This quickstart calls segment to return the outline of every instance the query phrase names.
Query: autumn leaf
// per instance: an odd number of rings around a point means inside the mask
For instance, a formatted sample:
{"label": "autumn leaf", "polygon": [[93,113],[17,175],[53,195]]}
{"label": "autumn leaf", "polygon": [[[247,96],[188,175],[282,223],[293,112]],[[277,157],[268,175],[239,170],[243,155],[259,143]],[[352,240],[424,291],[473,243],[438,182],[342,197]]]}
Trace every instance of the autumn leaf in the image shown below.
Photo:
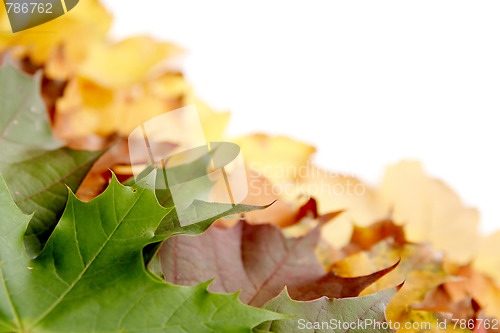
{"label": "autumn leaf", "polygon": [[[262,134],[257,134],[239,138],[234,141],[241,146],[246,163],[254,174],[249,180],[250,190],[255,189],[255,193],[278,194],[286,194],[276,196],[283,207],[273,215],[274,219],[290,219],[284,215],[292,216],[297,206],[297,198],[304,197],[314,197],[318,204],[318,213],[324,214],[334,211],[344,211],[343,215],[336,219],[335,223],[331,223],[322,228],[322,235],[332,246],[339,248],[348,244],[354,225],[367,226],[388,216],[389,211],[377,195],[377,191],[356,178],[322,169],[315,165],[310,158],[315,151],[315,147],[284,137],[274,137]],[[254,213],[259,220],[264,220],[265,212]],[[280,226],[288,223],[279,221]],[[265,181],[270,182],[269,186]],[[262,214],[264,218],[259,218]]]}
{"label": "autumn leaf", "polygon": [[[448,332],[470,332],[467,330],[453,329],[452,317],[456,319],[470,319],[478,312],[472,308],[472,298],[480,304],[482,318],[488,318],[497,317],[499,313],[499,290],[492,279],[475,271],[469,266],[461,266],[436,251],[428,244],[416,244],[407,242],[403,226],[398,226],[388,219],[366,227],[355,227],[350,243],[342,249],[345,258],[333,264],[333,270],[341,274],[352,276],[360,274],[368,274],[397,258],[401,258],[401,263],[396,269],[377,281],[361,293],[365,295],[385,289],[405,278],[405,284],[401,290],[388,305],[387,312],[388,319],[402,323],[413,323],[432,324],[432,332],[443,331],[437,327],[438,320],[445,320],[446,316],[451,324],[446,327]],[[416,329],[407,332],[420,332]]]}
{"label": "autumn leaf", "polygon": [[255,134],[232,140],[240,146],[246,161],[250,167],[269,180],[274,183],[283,183],[298,178],[302,169],[307,167],[307,163],[316,149],[311,146],[286,137],[280,136],[273,137],[263,134]]}
{"label": "autumn leaf", "polygon": [[494,279],[483,273],[474,269],[472,265],[461,266],[449,262],[444,265],[448,273],[456,278],[444,283],[440,286],[446,294],[450,297],[451,303],[456,303],[466,301],[473,299],[481,306],[481,310],[485,315],[500,318],[500,288]]}
{"label": "autumn leaf", "polygon": [[439,250],[445,251],[448,257],[452,258],[455,262],[464,264],[470,262],[477,253],[477,247],[479,243],[478,227],[479,223],[479,212],[475,209],[465,207],[458,196],[447,186],[441,182],[425,175],[420,163],[408,161],[389,167],[380,190],[381,197],[392,212],[392,217],[395,222],[404,226],[408,240],[414,242],[421,242],[426,241],[430,242]]}
{"label": "autumn leaf", "polygon": [[[399,225],[404,225],[408,240],[416,242],[428,241],[433,243],[438,250],[443,250],[456,261],[463,264],[471,261],[477,253],[481,237],[477,233],[479,218],[476,210],[464,206],[456,194],[443,183],[425,175],[420,165],[414,162],[403,162],[388,169],[380,190],[369,186],[355,178],[320,169],[310,162],[310,154],[305,153],[301,143],[296,143],[292,140],[286,141],[262,135],[244,137],[241,143],[249,151],[247,161],[256,166],[258,172],[265,172],[273,176],[273,183],[286,183],[290,177],[299,174],[299,178],[295,192],[316,197],[320,213],[342,210],[346,212],[337,221],[323,228],[323,237],[333,246],[339,248],[348,244],[354,225],[368,226],[375,222],[386,218],[391,214],[394,221]],[[482,262],[493,262],[492,257],[487,255],[487,251],[482,251]],[[286,157],[287,147],[295,152],[295,159]],[[493,274],[498,271],[498,264],[494,264],[489,270]],[[441,237],[452,233],[456,237]],[[489,265],[480,264],[486,271]],[[266,154],[259,153],[266,150]]]}
{"label": "autumn leaf", "polygon": [[[88,50],[88,54],[79,71],[80,76],[91,80],[101,86],[113,89],[117,89],[129,87],[134,84],[146,81],[150,75],[154,75],[153,69],[166,59],[180,52],[179,48],[172,44],[164,42],[158,42],[148,36],[137,36],[128,38],[113,44],[104,43],[98,44]],[[156,68],[157,71],[162,69]]]}
{"label": "autumn leaf", "polygon": [[[499,231],[488,236],[481,240],[478,250],[478,252],[473,264],[474,268],[478,270],[487,274],[496,280],[496,283],[500,285],[500,259],[498,255],[500,243],[500,231]],[[499,317],[500,315],[500,307],[499,309]]]}
{"label": "autumn leaf", "polygon": [[425,298],[422,302],[412,306],[413,309],[437,312],[451,313],[454,318],[462,318],[468,321],[478,319],[481,307],[474,298],[468,297],[458,300],[453,299],[452,293],[449,293],[444,283],[442,284],[428,292]]}
{"label": "autumn leaf", "polygon": [[78,77],[69,82],[62,97],[56,102],[56,122],[60,118],[57,129],[65,139],[79,138],[91,135],[107,136],[117,133],[126,136],[136,127],[150,119],[181,106],[176,100],[164,99],[153,92],[143,83],[131,88],[115,90],[103,86],[89,79]]}
{"label": "autumn leaf", "polygon": [[121,87],[108,86],[91,78],[82,75],[71,79],[65,89],[63,95],[56,103],[56,125],[57,131],[64,138],[68,140],[92,135],[107,136],[113,134],[127,136],[137,127],[143,123],[155,117],[187,105],[195,105],[197,109],[207,140],[220,140],[229,120],[229,113],[220,113],[211,109],[202,101],[195,97],[194,93],[181,74],[167,71],[158,76],[134,82],[127,86]]}
{"label": "autumn leaf", "polygon": [[351,237],[350,243],[343,248],[343,251],[350,255],[362,251],[367,251],[382,241],[387,240],[391,243],[393,247],[402,247],[409,243],[406,239],[404,230],[402,226],[395,225],[393,221],[389,220],[383,220],[373,224],[368,227],[360,227],[355,225]]}
{"label": "autumn leaf", "polygon": [[242,222],[230,229],[211,228],[205,234],[195,237],[179,236],[173,237],[164,242],[159,252],[159,256],[166,281],[184,285],[192,285],[216,277],[209,290],[220,292],[235,292],[241,289],[240,299],[245,303],[256,306],[261,306],[280,293],[285,285],[294,300],[309,300],[325,296],[332,298],[357,296],[363,289],[389,272],[395,267],[394,262],[386,268],[367,276],[344,278],[331,273],[327,273],[317,259],[314,251],[320,235],[318,227],[303,237],[286,239],[279,228],[273,225],[252,225]]}
{"label": "autumn leaf", "polygon": [[405,281],[405,284],[387,307],[387,315],[390,320],[404,322],[408,319],[408,305],[423,301],[427,292],[440,284],[453,279],[446,272],[440,259],[429,245],[421,244],[407,244],[400,246],[387,239],[378,243],[367,251],[357,252],[338,262],[333,265],[333,271],[346,276],[356,276],[375,272],[398,259],[402,260],[396,269],[380,279],[363,291],[361,295],[366,295],[380,291]]}
{"label": "autumn leaf", "polygon": [[[86,58],[88,50],[103,40],[111,25],[111,16],[97,0],[85,0],[65,15],[41,25],[15,34],[0,34],[0,53],[8,50],[17,58],[28,58],[35,65],[44,67],[48,76],[53,79],[64,80],[75,74],[78,68]],[[0,27],[3,27],[2,31],[10,31],[5,6],[0,6]]]}

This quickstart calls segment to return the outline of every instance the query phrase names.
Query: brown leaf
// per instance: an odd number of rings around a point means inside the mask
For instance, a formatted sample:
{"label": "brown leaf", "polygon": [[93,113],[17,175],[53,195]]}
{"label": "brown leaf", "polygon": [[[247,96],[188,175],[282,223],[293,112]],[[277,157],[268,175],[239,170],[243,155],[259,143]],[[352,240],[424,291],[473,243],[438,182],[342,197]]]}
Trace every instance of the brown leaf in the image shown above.
{"label": "brown leaf", "polygon": [[241,290],[240,298],[243,302],[256,306],[261,306],[279,294],[286,285],[293,299],[303,301],[325,296],[330,298],[351,297],[356,296],[369,285],[393,269],[396,265],[367,276],[348,278],[344,278],[332,273],[326,273],[316,256],[314,251],[320,237],[320,229],[316,228],[306,235],[298,238],[285,238],[279,228],[273,225],[252,225],[241,222],[231,229],[211,228],[204,234],[196,237],[176,236],[169,239],[163,244],[159,252],[163,273],[168,282],[185,285],[193,285],[217,277],[208,289],[217,292],[233,292]]}
{"label": "brown leaf", "polygon": [[452,274],[458,278],[457,281],[451,281],[444,284],[443,286],[454,302],[472,298],[476,300],[481,306],[485,314],[491,316],[498,318],[500,318],[500,288],[493,279],[479,272],[469,265],[457,267],[455,270],[450,270],[449,274]]}
{"label": "brown leaf", "polygon": [[[486,329],[483,324],[483,321],[494,322],[495,318],[485,314],[481,306],[474,298],[467,296],[457,300],[454,296],[452,291],[447,287],[448,282],[440,285],[428,292],[425,298],[422,302],[412,306],[413,309],[427,311],[446,313],[451,314],[451,317],[456,320],[466,320],[469,326],[467,327],[472,327],[472,323],[474,323],[474,328],[473,332],[498,332],[498,329]],[[450,324],[451,325],[455,324],[452,320]]]}
{"label": "brown leaf", "polygon": [[[342,298],[358,296],[361,291],[365,288],[384,276],[398,266],[399,261],[392,266],[365,276],[355,277],[351,278],[338,276],[334,272],[330,272],[313,282],[302,286],[298,286],[294,288],[290,288],[289,293],[292,299],[304,301],[316,299],[326,295],[331,295],[333,290],[339,291],[335,298]],[[327,296],[331,298],[335,296]]]}
{"label": "brown leaf", "polygon": [[422,302],[412,306],[413,309],[438,312],[452,313],[454,318],[467,319],[473,319],[479,311],[477,302],[469,296],[459,300],[453,300],[453,298],[448,291],[445,284],[442,284],[428,292],[425,298]]}
{"label": "brown leaf", "polygon": [[367,227],[362,227],[354,226],[354,228],[350,243],[342,249],[349,255],[362,251],[366,251],[368,250],[381,241],[389,239],[393,242],[396,247],[401,246],[407,243],[403,227],[395,225],[391,220],[384,220]]}

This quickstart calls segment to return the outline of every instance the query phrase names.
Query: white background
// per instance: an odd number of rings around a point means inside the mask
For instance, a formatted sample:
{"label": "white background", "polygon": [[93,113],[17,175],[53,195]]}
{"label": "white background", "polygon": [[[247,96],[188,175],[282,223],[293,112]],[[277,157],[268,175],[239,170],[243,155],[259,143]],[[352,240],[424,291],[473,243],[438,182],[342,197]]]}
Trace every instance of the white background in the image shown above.
{"label": "white background", "polygon": [[443,180],[458,192],[466,204],[480,208],[482,216],[482,228],[484,232],[500,229],[500,163],[498,146],[500,142],[499,118],[500,104],[500,1],[442,1],[438,0],[398,1],[291,1],[255,0],[248,2],[229,0],[149,0],[131,1],[105,0],[105,4],[114,15],[113,36],[120,38],[136,34],[147,34],[178,44],[187,50],[182,69],[202,98],[215,108],[233,111],[229,134],[261,132],[287,135],[314,145],[319,149],[314,161],[331,170],[351,173],[374,185],[380,182],[386,165],[408,158],[422,161],[427,173]]}

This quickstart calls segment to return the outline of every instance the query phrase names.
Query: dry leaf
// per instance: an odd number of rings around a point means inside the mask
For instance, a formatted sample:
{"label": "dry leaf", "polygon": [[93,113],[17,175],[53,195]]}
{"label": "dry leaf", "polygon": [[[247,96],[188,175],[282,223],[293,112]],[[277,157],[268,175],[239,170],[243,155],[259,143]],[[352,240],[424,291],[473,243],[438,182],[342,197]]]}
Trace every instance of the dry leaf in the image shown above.
{"label": "dry leaf", "polygon": [[[13,34],[0,34],[0,53],[8,48],[10,53],[19,58],[27,57],[36,65],[45,67],[46,73],[51,79],[66,79],[75,73],[80,65],[87,58],[87,52],[95,47],[103,40],[111,25],[111,16],[97,0],[81,1],[78,6],[63,16],[39,26]],[[4,31],[11,31],[3,4],[0,8],[0,28]]]}
{"label": "dry leaf", "polygon": [[272,137],[264,134],[255,134],[232,140],[240,146],[244,157],[249,166],[261,175],[276,184],[286,184],[299,178],[301,172],[305,172],[311,156],[315,151],[314,147],[308,145],[283,136]]}
{"label": "dry leaf", "polygon": [[153,78],[156,73],[162,72],[162,68],[156,67],[167,59],[179,53],[180,49],[172,44],[163,42],[158,42],[147,36],[138,36],[129,38],[114,44],[109,44],[103,43],[97,44],[88,50],[88,54],[85,60],[80,67],[79,75],[89,79],[102,86],[113,89],[121,89],[129,87],[135,84],[143,82]]}
{"label": "dry leaf", "polygon": [[496,283],[500,285],[500,257],[498,254],[500,251],[500,231],[499,231],[481,240],[477,256],[474,262],[474,268],[478,270],[487,274],[495,279]]}
{"label": "dry leaf", "polygon": [[176,236],[164,242],[159,252],[163,273],[168,282],[185,285],[192,285],[217,277],[208,289],[215,292],[233,292],[241,290],[240,299],[250,305],[261,306],[280,293],[285,284],[292,299],[305,301],[325,296],[330,298],[351,297],[357,296],[361,291],[396,267],[395,261],[382,269],[366,276],[344,278],[332,273],[327,273],[317,259],[314,250],[318,242],[320,234],[318,228],[299,238],[285,238],[279,228],[273,225],[252,225],[242,222],[230,229],[212,228],[202,235],[194,237],[184,236]]}
{"label": "dry leaf", "polygon": [[425,175],[419,163],[408,161],[389,167],[380,190],[380,195],[388,209],[392,210],[394,220],[397,224],[404,225],[408,240],[414,242],[431,242],[439,250],[445,251],[448,256],[458,263],[467,263],[471,261],[476,253],[479,237],[478,233],[479,215],[477,210],[465,207],[456,194],[447,186],[441,182]]}
{"label": "dry leaf", "polygon": [[421,245],[407,244],[402,247],[396,246],[393,241],[384,240],[373,247],[368,251],[359,252],[346,258],[338,262],[333,265],[333,270],[339,274],[346,276],[352,276],[369,274],[379,270],[380,268],[396,260],[400,259],[401,263],[395,270],[366,289],[362,294],[368,294],[385,289],[389,286],[393,286],[405,280],[405,284],[401,290],[390,303],[387,312],[388,318],[397,321],[404,321],[408,314],[407,307],[410,304],[414,304],[422,301],[428,291],[446,281],[450,278],[442,266],[442,261],[430,246],[426,245]]}

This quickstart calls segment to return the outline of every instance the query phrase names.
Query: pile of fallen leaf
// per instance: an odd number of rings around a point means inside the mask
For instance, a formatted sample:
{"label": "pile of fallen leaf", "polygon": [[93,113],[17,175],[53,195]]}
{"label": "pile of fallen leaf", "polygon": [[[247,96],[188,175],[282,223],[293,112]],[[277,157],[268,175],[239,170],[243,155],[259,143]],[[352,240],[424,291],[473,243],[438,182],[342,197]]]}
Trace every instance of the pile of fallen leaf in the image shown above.
{"label": "pile of fallen leaf", "polygon": [[[181,230],[165,217],[160,218],[165,234],[155,234],[154,241],[137,240],[136,245],[114,245],[114,250],[125,256],[124,264],[137,265],[143,247],[150,243],[142,253],[150,270],[170,284],[156,285],[146,274],[136,279],[129,278],[121,271],[112,276],[136,293],[129,298],[142,297],[150,292],[136,289],[139,282],[158,293],[147,301],[149,306],[164,307],[160,313],[168,313],[171,284],[188,286],[195,289],[173,289],[178,302],[186,302],[186,309],[176,310],[184,320],[201,308],[215,308],[203,326],[174,328],[190,332],[223,331],[224,324],[210,324],[213,318],[231,310],[234,323],[224,317],[234,330],[257,326],[256,331],[288,332],[299,331],[297,319],[304,318],[311,322],[366,319],[404,323],[431,322],[431,332],[439,332],[437,321],[448,320],[447,332],[499,332],[500,324],[488,329],[480,324],[486,320],[492,323],[500,317],[500,258],[495,251],[500,243],[500,233],[485,237],[478,233],[479,215],[475,209],[465,207],[455,193],[440,181],[427,177],[419,163],[408,161],[389,167],[380,187],[372,188],[355,178],[331,173],[315,166],[311,161],[315,148],[291,139],[260,134],[233,139],[241,148],[247,165],[249,194],[243,205],[228,213],[233,219],[222,219],[202,234],[215,219],[197,229]],[[75,277],[57,275],[57,265],[80,261],[77,255],[53,255],[58,246],[71,246],[67,228],[78,229],[78,212],[95,207],[96,214],[110,208],[115,192],[126,201],[132,199],[127,187],[119,185],[132,176],[126,137],[132,130],[149,119],[186,105],[196,104],[207,140],[225,140],[224,131],[230,114],[215,112],[195,96],[192,88],[172,63],[182,51],[173,45],[142,36],[114,42],[107,35],[112,20],[110,15],[96,0],[86,0],[68,14],[38,27],[15,34],[0,34],[0,64],[10,58],[11,65],[4,64],[3,75],[10,80],[19,80],[20,88],[12,87],[10,81],[0,82],[0,144],[1,189],[8,189],[17,207],[27,214],[37,211],[30,222],[5,201],[0,207],[27,229],[24,244],[35,261],[26,258],[18,265],[30,268],[30,272],[16,273],[18,280],[40,278],[54,285],[53,290],[38,291],[36,283],[26,289],[48,304],[52,294]],[[79,331],[76,317],[90,312],[96,332],[111,328],[103,316],[115,319],[116,313],[107,315],[103,299],[96,296],[79,308],[68,300],[57,305],[55,314],[37,314],[43,327]],[[19,122],[4,100],[26,93],[24,84],[31,87],[27,113],[35,127]],[[0,332],[12,332],[8,317],[18,322],[35,317],[31,308],[12,314],[0,288]],[[50,190],[54,197],[49,197],[40,168],[48,164],[55,165],[58,182]],[[289,318],[247,307],[230,297],[222,301],[205,290],[214,292],[236,293],[242,303],[295,317]],[[138,208],[136,213],[152,220],[168,208],[144,202],[150,211]],[[131,307],[127,315],[116,319],[125,327],[142,313]],[[103,295],[109,292],[105,278],[88,284],[85,288],[103,288]],[[0,5],[0,30],[8,30],[8,23],[4,7]],[[24,143],[13,129],[19,125],[30,134]],[[94,249],[90,245],[80,255],[84,265]],[[455,327],[452,318],[466,320],[468,328]],[[8,241],[8,249],[20,249],[22,242]],[[356,188],[363,192],[316,190]],[[74,297],[88,296],[82,286]],[[127,304],[125,292],[115,304]],[[67,194],[66,184],[82,202]],[[7,254],[0,250],[0,269]],[[23,294],[18,302],[29,302],[29,295]],[[107,268],[104,259],[95,270]],[[20,76],[16,69],[36,78]],[[48,118],[36,114],[46,109]],[[402,333],[422,330],[401,329]],[[35,185],[24,193],[28,183]],[[273,202],[266,210],[258,208]],[[151,322],[162,321],[153,316]],[[158,200],[162,194],[153,192]],[[210,285],[205,282],[216,277]]]}

